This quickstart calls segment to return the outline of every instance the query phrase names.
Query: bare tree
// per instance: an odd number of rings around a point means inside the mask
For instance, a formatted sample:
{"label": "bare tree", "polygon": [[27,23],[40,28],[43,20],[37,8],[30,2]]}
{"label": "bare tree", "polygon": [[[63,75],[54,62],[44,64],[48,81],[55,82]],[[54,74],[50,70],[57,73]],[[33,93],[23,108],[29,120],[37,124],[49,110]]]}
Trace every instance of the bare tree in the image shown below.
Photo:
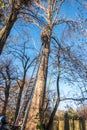
{"label": "bare tree", "polygon": [[[28,21],[29,15],[31,19],[30,20],[42,30],[41,37],[43,49],[42,57],[38,73],[38,76],[35,88],[34,95],[32,101],[31,109],[30,109],[27,123],[26,128],[26,129],[31,130],[36,129],[39,125],[43,127],[42,118],[42,114],[44,103],[45,92],[46,88],[46,84],[48,68],[48,61],[49,57],[50,49],[51,40],[53,31],[55,26],[62,24],[66,24],[69,27],[73,27],[75,28],[78,22],[74,21],[76,20],[71,19],[58,17],[59,14],[63,4],[67,1],[64,0],[60,1],[54,0],[56,1],[52,0],[53,1],[47,0],[49,1],[39,1],[39,3],[36,1],[34,5],[34,11],[36,11],[38,9],[44,13],[42,15],[38,10],[38,15],[34,15],[36,14],[32,11],[25,12],[25,13],[27,16],[26,21],[27,19]],[[59,45],[60,47],[60,42]]]}
{"label": "bare tree", "polygon": [[[4,20],[4,25],[3,26],[2,22],[0,24],[2,28],[0,30],[0,55],[2,51],[4,46],[6,43],[6,41],[8,37],[13,26],[17,19],[17,17],[20,13],[20,9],[21,10],[23,6],[27,6],[31,4],[31,0],[27,1],[21,0],[6,0],[8,1],[4,0],[6,1],[2,1],[2,4],[4,4],[3,10],[1,5],[0,8],[1,14],[0,12],[1,16],[1,19],[5,19]],[[3,20],[0,20],[2,21],[3,21]]]}
{"label": "bare tree", "polygon": [[16,71],[12,63],[12,60],[8,60],[7,62],[2,61],[0,64],[0,72],[1,86],[2,84],[1,88],[3,89],[4,99],[1,97],[2,100],[4,104],[2,111],[2,113],[6,113],[7,108],[9,99],[10,91],[10,90],[12,86],[15,82],[17,80],[17,76]]}
{"label": "bare tree", "polygon": [[[44,28],[43,26],[42,31],[41,37],[43,48],[43,52],[41,61],[40,66],[38,73],[38,76],[35,88],[34,95],[32,101],[31,110],[30,108],[28,120],[27,122],[26,129],[36,129],[36,127],[38,124],[42,125],[42,120],[41,122],[42,118],[41,111],[43,111],[44,100],[46,87],[46,83],[48,67],[48,61],[50,49],[51,37],[54,26],[58,24],[65,23],[65,22],[68,23],[70,22],[73,23],[73,20],[66,20],[57,19],[57,16],[63,3],[65,2],[63,1],[50,1],[48,0],[45,5],[40,1],[42,3],[38,4],[38,2],[35,2],[36,6],[41,9],[45,13],[46,17],[44,15],[43,18],[44,20],[39,19],[44,23],[41,24],[44,24]],[[55,12],[56,14],[56,15],[54,19],[54,21],[52,21],[53,15]],[[32,20],[34,23],[38,24],[33,18]],[[59,5],[56,9],[56,5],[59,4]],[[44,6],[47,4],[48,7],[46,7]],[[37,119],[35,118],[36,116],[37,118]],[[39,15],[38,18],[40,15],[39,13]],[[47,22],[44,22],[45,21]]]}
{"label": "bare tree", "polygon": [[[20,72],[19,76],[21,73],[20,80],[17,81],[17,83],[19,87],[19,91],[17,99],[16,107],[14,121],[14,125],[16,120],[16,119],[18,115],[21,102],[22,98],[22,94],[23,94],[24,87],[26,84],[26,76],[28,71],[35,61],[36,59],[36,57],[32,58],[30,58],[30,56],[25,52],[28,51],[29,51],[29,46],[27,46],[27,42],[29,41],[25,41],[22,45],[21,43],[21,47],[19,46],[18,46],[11,48],[10,52],[13,56],[17,58],[22,66],[21,65],[22,70],[22,74],[20,71],[19,74]],[[21,50],[22,48],[22,52]]]}
{"label": "bare tree", "polygon": [[[48,66],[49,54],[51,54],[51,49],[50,51],[51,46],[51,42],[53,38],[53,34],[56,26],[58,25],[65,24],[68,29],[69,29],[67,37],[69,36],[70,30],[71,28],[75,29],[78,22],[72,19],[68,19],[67,17],[60,17],[60,12],[63,5],[65,4],[66,0],[51,0],[43,1],[45,0],[41,0],[37,1],[34,1],[34,3],[32,6],[32,10],[31,10],[27,7],[26,9],[24,6],[24,10],[19,11],[23,14],[24,19],[35,24],[36,25],[41,29],[41,39],[43,50],[41,60],[36,83],[34,93],[30,110],[28,116],[27,124],[26,125],[26,129],[31,130],[35,129],[39,127],[44,129],[43,126],[43,119],[44,104],[44,100],[45,96],[48,70]],[[71,53],[70,48],[66,48],[68,47],[63,45],[66,45],[57,41],[58,46],[61,48],[63,56],[65,56],[65,59],[70,59],[68,60],[72,62],[72,65],[74,67],[78,66],[78,63],[80,63],[78,58],[77,58]],[[48,123],[47,128],[49,130],[51,127],[51,125],[50,125],[53,121],[54,116],[56,111],[59,104],[60,98],[59,85],[60,71],[58,71],[57,84],[58,96],[55,106]],[[60,67],[60,61],[58,61],[58,67]],[[25,56],[23,58],[23,56],[21,57],[22,61]],[[75,61],[75,60],[77,61],[73,63],[74,60]],[[25,63],[22,64],[25,65]],[[63,100],[62,98],[61,101]],[[68,63],[70,63],[69,61]],[[65,98],[64,99],[65,101]]]}

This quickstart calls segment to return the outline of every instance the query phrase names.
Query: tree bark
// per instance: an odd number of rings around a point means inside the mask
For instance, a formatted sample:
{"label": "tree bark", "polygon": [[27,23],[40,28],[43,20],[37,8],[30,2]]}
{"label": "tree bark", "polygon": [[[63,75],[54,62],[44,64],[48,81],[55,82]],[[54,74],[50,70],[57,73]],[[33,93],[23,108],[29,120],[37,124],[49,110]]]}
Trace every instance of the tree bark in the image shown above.
{"label": "tree bark", "polygon": [[53,124],[53,120],[58,107],[60,100],[61,99],[57,99],[53,112],[51,114],[48,124],[46,128],[46,130],[51,130]]}
{"label": "tree bark", "polygon": [[6,94],[6,95],[3,108],[2,113],[5,114],[6,114],[7,104],[8,106],[8,100],[9,94]]}
{"label": "tree bark", "polygon": [[5,95],[5,99],[4,104],[2,111],[3,114],[6,114],[6,111],[8,103],[9,94],[10,86],[10,82],[8,85],[6,81]]}
{"label": "tree bark", "polygon": [[18,16],[19,10],[21,8],[16,8],[18,9],[15,8],[13,9],[12,10],[12,11],[6,24],[0,31],[0,54],[1,54],[7,39],[14,24],[17,19],[17,14]]}
{"label": "tree bark", "polygon": [[16,118],[17,118],[20,106],[22,94],[24,88],[25,82],[26,72],[24,72],[24,75],[22,83],[20,86],[20,88],[17,101],[15,114],[14,123],[15,125]]}
{"label": "tree bark", "polygon": [[69,123],[69,118],[68,113],[65,113],[64,118],[64,130],[70,130]]}
{"label": "tree bark", "polygon": [[57,92],[58,96],[56,100],[55,106],[51,114],[49,121],[47,125],[46,130],[51,130],[53,123],[54,117],[60,102],[60,89],[59,85],[60,77],[60,49],[59,47],[58,54],[58,70],[57,83]]}
{"label": "tree bark", "polygon": [[48,68],[48,61],[50,48],[50,44],[51,30],[47,31],[50,32],[46,34],[48,38],[47,37],[46,41],[42,39],[43,47],[43,52],[41,61],[38,73],[38,76],[35,88],[33,97],[31,107],[29,113],[27,122],[26,126],[26,130],[36,130],[36,126],[39,125],[41,125],[42,122],[41,121],[42,116],[41,113],[43,110],[43,106],[45,93],[46,85],[47,74]]}
{"label": "tree bark", "polygon": [[17,12],[16,14],[12,13],[7,24],[6,24],[2,30],[0,30],[0,54],[1,54],[4,46],[8,37],[13,26],[17,18]]}
{"label": "tree bark", "polygon": [[15,116],[14,123],[15,123],[19,110],[21,101],[22,93],[24,86],[25,85],[21,86],[19,91],[18,98],[16,106]]}

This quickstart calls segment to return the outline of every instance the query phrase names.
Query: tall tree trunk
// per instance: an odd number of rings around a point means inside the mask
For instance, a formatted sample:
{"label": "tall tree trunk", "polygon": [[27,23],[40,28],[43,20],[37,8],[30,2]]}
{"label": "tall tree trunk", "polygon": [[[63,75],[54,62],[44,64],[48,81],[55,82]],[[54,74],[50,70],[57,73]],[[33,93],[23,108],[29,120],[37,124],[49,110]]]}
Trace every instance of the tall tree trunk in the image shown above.
{"label": "tall tree trunk", "polygon": [[25,86],[21,86],[20,89],[18,96],[16,107],[15,115],[14,124],[15,122],[19,111],[20,105],[22,95],[23,87]]}
{"label": "tall tree trunk", "polygon": [[26,130],[36,130],[36,126],[41,124],[41,120],[42,116],[41,118],[41,113],[43,110],[43,105],[45,93],[46,85],[47,74],[48,66],[48,61],[50,48],[50,44],[51,30],[47,28],[46,28],[44,32],[42,34],[43,52],[42,57],[38,73],[38,76],[35,88],[33,97],[31,107],[29,113],[27,122],[26,126]]}
{"label": "tall tree trunk", "polygon": [[8,100],[9,94],[6,94],[6,95],[3,108],[2,111],[3,114],[6,114],[7,104],[8,106]]}
{"label": "tall tree trunk", "polygon": [[64,118],[64,130],[70,130],[69,122],[69,118],[68,113],[65,113]]}
{"label": "tall tree trunk", "polygon": [[53,123],[54,117],[60,102],[60,88],[59,84],[60,78],[60,49],[59,47],[58,54],[58,70],[57,83],[57,94],[58,96],[56,100],[55,106],[51,114],[49,121],[47,125],[46,130],[51,130]]}
{"label": "tall tree trunk", "polygon": [[4,46],[6,43],[6,41],[14,24],[17,19],[17,15],[18,15],[20,10],[22,6],[27,6],[29,2],[29,4],[30,6],[33,1],[33,0],[32,1],[30,0],[29,1],[27,0],[9,0],[10,6],[12,6],[11,9],[10,15],[6,24],[0,31],[0,55],[2,53]]}
{"label": "tall tree trunk", "polygon": [[18,12],[19,12],[19,8],[17,9],[13,9],[6,24],[0,31],[0,54],[1,54],[4,46],[8,37],[13,26],[17,18]]}
{"label": "tall tree trunk", "polygon": [[52,113],[51,114],[49,121],[47,125],[46,130],[51,130],[53,124],[53,120],[58,107],[60,101],[59,97],[56,102],[55,106]]}
{"label": "tall tree trunk", "polygon": [[17,101],[15,114],[14,123],[15,124],[17,122],[15,122],[18,115],[19,110],[21,101],[22,94],[25,82],[26,71],[25,73],[24,71],[24,77],[21,85],[20,88]]}
{"label": "tall tree trunk", "polygon": [[5,94],[5,98],[4,105],[2,111],[3,114],[6,114],[6,111],[8,103],[9,94],[10,84],[6,84],[8,83],[6,82]]}

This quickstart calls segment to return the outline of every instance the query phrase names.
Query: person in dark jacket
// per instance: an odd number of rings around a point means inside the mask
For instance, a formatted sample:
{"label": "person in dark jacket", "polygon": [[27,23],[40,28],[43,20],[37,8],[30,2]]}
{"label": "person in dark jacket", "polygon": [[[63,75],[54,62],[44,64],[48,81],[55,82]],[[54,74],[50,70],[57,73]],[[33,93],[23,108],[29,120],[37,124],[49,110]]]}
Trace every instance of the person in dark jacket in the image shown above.
{"label": "person in dark jacket", "polygon": [[0,124],[1,122],[0,130],[3,130],[4,126],[6,123],[6,115],[4,113],[0,118]]}

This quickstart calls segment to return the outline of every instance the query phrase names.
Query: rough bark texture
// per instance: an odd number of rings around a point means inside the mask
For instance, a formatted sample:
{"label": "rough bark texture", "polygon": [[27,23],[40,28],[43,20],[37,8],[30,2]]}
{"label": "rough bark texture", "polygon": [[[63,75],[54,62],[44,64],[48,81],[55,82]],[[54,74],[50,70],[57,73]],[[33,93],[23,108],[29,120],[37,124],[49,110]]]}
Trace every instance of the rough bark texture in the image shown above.
{"label": "rough bark texture", "polygon": [[15,117],[14,122],[15,124],[16,118],[17,118],[20,106],[22,94],[25,82],[24,80],[22,84],[20,87],[19,93],[16,106]]}
{"label": "rough bark texture", "polygon": [[7,39],[14,24],[17,18],[18,11],[16,11],[14,10],[11,14],[7,23],[3,28],[4,29],[0,30],[0,55],[2,51],[4,46]]}
{"label": "rough bark texture", "polygon": [[65,113],[64,118],[64,130],[69,130],[69,118],[68,113]]}
{"label": "rough bark texture", "polygon": [[17,19],[17,15],[18,15],[21,8],[21,7],[26,6],[32,5],[30,4],[34,1],[32,0],[33,1],[29,0],[13,0],[15,1],[11,0],[13,1],[9,0],[9,3],[11,7],[11,11],[7,22],[5,26],[0,30],[0,55],[2,53],[4,46],[6,43],[6,41],[9,35],[14,24]]}
{"label": "rough bark texture", "polygon": [[50,40],[51,30],[49,30],[47,34],[48,39],[47,37],[46,41],[43,39],[42,38],[43,42],[42,40],[43,44],[43,52],[41,61],[38,73],[38,76],[36,84],[34,93],[31,106],[29,113],[29,114],[26,126],[26,130],[36,130],[36,126],[41,124],[41,110],[43,110],[43,102],[45,93],[46,85],[47,72],[48,68],[48,61],[50,46]]}
{"label": "rough bark texture", "polygon": [[57,91],[58,97],[57,97],[55,106],[51,114],[49,121],[47,125],[46,130],[51,130],[52,128],[54,117],[60,102],[60,89],[59,85],[60,77],[60,49],[59,47],[58,54],[58,70],[57,83]]}
{"label": "rough bark texture", "polygon": [[10,81],[9,84],[6,82],[5,94],[5,98],[4,105],[2,111],[3,114],[6,114],[6,111],[8,103],[9,94],[10,86]]}
{"label": "rough bark texture", "polygon": [[60,101],[58,100],[60,99],[57,99],[53,112],[51,114],[50,119],[47,126],[46,130],[51,130],[53,124],[53,120],[58,107]]}

